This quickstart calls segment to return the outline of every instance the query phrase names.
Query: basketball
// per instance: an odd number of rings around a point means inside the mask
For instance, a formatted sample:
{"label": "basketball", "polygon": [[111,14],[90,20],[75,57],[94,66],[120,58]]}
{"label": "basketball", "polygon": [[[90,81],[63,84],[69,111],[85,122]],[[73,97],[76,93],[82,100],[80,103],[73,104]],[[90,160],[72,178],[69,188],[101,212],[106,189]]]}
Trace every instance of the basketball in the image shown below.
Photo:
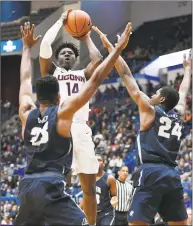
{"label": "basketball", "polygon": [[79,10],[73,10],[69,12],[65,26],[66,31],[72,35],[72,36],[76,37],[80,37],[85,35],[91,30],[92,26],[91,18],[90,17],[85,11]]}

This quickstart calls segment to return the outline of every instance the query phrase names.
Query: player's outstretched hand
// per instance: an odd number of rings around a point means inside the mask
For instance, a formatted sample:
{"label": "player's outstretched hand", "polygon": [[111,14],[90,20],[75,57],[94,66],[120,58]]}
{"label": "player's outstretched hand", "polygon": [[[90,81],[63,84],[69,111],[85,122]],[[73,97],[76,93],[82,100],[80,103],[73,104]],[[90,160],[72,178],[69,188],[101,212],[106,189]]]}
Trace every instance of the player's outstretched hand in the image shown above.
{"label": "player's outstretched hand", "polygon": [[30,22],[25,22],[24,26],[21,26],[20,28],[22,37],[23,45],[24,46],[29,46],[27,47],[31,48],[39,41],[41,37],[40,35],[35,38],[34,37],[34,32],[35,26],[33,23],[31,27],[30,25]]}
{"label": "player's outstretched hand", "polygon": [[109,48],[111,45],[112,47],[112,45],[108,39],[106,34],[103,33],[98,27],[94,26],[92,26],[92,28],[99,36],[102,42],[102,43],[105,48]]}
{"label": "player's outstretched hand", "polygon": [[184,57],[183,62],[184,68],[186,68],[190,70],[192,70],[192,58],[191,60],[192,56],[191,54],[192,54],[190,49],[189,55],[187,60],[186,58],[186,54],[184,54]]}
{"label": "player's outstretched hand", "polygon": [[132,26],[130,22],[126,25],[126,27],[124,31],[119,38],[116,46],[119,48],[123,49],[122,50],[127,46],[130,36],[132,33]]}
{"label": "player's outstretched hand", "polygon": [[70,11],[71,13],[72,9],[70,9],[62,13],[60,18],[58,19],[62,20],[64,25],[66,24],[67,18]]}

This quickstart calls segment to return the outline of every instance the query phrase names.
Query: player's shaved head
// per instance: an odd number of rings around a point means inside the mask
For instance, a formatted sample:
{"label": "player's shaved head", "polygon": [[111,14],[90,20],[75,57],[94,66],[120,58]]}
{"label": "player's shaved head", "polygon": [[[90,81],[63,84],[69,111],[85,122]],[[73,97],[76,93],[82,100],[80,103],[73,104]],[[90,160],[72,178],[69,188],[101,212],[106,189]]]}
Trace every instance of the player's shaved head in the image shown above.
{"label": "player's shaved head", "polygon": [[41,77],[36,80],[36,87],[37,99],[40,103],[45,104],[45,103],[48,104],[48,103],[52,104],[56,104],[59,93],[59,85],[58,81],[54,76],[48,75],[47,76]]}

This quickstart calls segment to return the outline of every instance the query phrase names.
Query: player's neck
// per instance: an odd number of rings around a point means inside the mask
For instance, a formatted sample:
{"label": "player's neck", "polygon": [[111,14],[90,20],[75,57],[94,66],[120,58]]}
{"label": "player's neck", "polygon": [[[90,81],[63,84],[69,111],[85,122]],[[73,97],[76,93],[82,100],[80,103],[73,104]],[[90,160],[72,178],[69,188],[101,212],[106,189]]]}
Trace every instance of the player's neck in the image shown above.
{"label": "player's neck", "polygon": [[41,114],[44,114],[48,107],[53,106],[55,106],[55,104],[40,104],[40,109],[39,107]]}
{"label": "player's neck", "polygon": [[104,173],[102,170],[100,173],[99,171],[96,177],[97,182],[103,175]]}

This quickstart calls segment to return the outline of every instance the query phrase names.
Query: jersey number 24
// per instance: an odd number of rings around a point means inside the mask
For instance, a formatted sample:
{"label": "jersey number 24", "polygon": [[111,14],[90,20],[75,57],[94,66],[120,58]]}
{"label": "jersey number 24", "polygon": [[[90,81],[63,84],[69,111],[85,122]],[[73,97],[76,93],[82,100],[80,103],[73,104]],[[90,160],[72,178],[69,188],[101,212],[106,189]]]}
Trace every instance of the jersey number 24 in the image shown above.
{"label": "jersey number 24", "polygon": [[182,131],[182,127],[179,123],[175,122],[175,124],[170,133],[169,130],[170,130],[172,126],[172,122],[168,117],[164,117],[164,116],[160,118],[160,123],[162,124],[159,128],[158,135],[166,138],[170,138],[171,135],[177,136],[177,137],[179,141],[182,134],[181,129]]}

